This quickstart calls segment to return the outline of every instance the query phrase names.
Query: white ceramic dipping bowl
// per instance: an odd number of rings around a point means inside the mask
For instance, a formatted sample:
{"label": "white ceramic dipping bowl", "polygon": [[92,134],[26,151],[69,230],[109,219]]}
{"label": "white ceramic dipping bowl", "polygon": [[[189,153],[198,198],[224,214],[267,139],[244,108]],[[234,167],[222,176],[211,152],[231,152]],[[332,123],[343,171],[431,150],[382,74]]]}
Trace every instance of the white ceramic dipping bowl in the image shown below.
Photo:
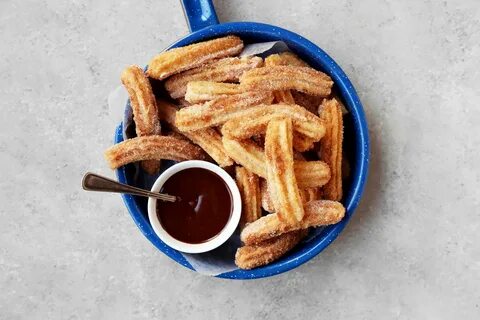
{"label": "white ceramic dipping bowl", "polygon": [[[172,248],[185,253],[201,253],[213,250],[227,241],[231,236],[237,227],[240,221],[242,206],[241,198],[239,190],[234,180],[225,170],[214,164],[205,161],[195,160],[191,160],[178,163],[165,170],[157,179],[151,189],[152,192],[159,192],[166,181],[172,176],[178,172],[186,169],[195,168],[200,168],[208,170],[218,175],[224,181],[230,192],[232,199],[232,210],[230,218],[225,226],[219,234],[207,241],[200,243],[193,244],[180,241],[171,236],[162,226],[158,218],[156,210],[157,199],[148,198],[148,217],[153,229],[158,237],[166,244]],[[186,180],[185,187],[188,188],[188,183]]]}

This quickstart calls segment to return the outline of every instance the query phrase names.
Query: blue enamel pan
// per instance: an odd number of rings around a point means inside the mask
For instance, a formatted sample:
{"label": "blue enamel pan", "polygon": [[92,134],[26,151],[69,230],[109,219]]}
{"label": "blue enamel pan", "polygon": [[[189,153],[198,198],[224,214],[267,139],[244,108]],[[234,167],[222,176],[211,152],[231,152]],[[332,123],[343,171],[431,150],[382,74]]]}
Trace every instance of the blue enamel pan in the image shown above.
{"label": "blue enamel pan", "polygon": [[[227,35],[234,34],[240,37],[247,43],[274,41],[284,41],[291,50],[315,68],[328,74],[335,82],[334,88],[344,103],[348,111],[344,121],[345,131],[344,140],[344,149],[350,165],[350,176],[344,184],[344,197],[342,201],[346,208],[346,217],[337,224],[325,227],[313,238],[299,245],[285,256],[269,265],[251,270],[236,270],[218,275],[219,278],[242,279],[252,279],[266,277],[279,274],[291,270],[312,259],[334,241],[349,221],[358,205],[367,179],[369,156],[369,143],[367,123],[360,100],[351,82],[336,62],[321,49],[308,40],[297,34],[278,27],[266,24],[251,22],[241,22],[219,23],[211,0],[183,0],[183,6],[185,14],[191,33],[171,45],[170,48],[184,46],[193,43]],[[194,270],[181,253],[165,245],[155,234],[149,222],[147,211],[141,200],[129,195],[123,195],[124,202],[137,226],[147,239],[157,248],[176,262],[190,269]],[[134,184],[136,172],[132,165],[127,165],[117,170],[118,180],[123,183]],[[123,142],[123,129],[121,124],[117,129],[115,135],[115,143]]]}

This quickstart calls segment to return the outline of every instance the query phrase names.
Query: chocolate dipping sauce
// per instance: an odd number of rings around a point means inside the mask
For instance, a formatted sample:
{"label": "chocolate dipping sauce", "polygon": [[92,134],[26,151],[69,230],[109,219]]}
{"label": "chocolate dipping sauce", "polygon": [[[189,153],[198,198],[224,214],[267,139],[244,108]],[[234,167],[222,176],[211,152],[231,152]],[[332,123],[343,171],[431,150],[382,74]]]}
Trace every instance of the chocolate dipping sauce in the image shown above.
{"label": "chocolate dipping sauce", "polygon": [[231,193],[223,179],[216,174],[208,170],[200,168],[190,168],[178,172],[171,176],[164,184],[160,192],[180,197],[180,201],[172,202],[168,202],[157,200],[156,211],[159,221],[166,232],[176,239],[180,241],[193,244],[205,242],[219,234],[226,225],[231,215],[233,207]]}

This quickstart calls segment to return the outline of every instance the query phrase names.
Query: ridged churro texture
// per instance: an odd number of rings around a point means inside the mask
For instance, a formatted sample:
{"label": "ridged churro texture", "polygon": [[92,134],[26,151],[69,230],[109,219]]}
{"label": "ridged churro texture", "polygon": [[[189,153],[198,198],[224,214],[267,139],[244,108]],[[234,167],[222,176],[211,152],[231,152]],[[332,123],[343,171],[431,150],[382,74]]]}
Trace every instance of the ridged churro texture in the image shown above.
{"label": "ridged churro texture", "polygon": [[240,77],[245,71],[262,66],[264,61],[259,57],[244,57],[242,58],[234,57],[232,58],[226,58],[214,61],[196,68],[174,75],[165,81],[165,88],[172,98],[180,98],[186,95],[187,83],[194,81],[236,82],[238,82]]}
{"label": "ridged churro texture", "polygon": [[[251,140],[247,139],[242,141],[231,139],[223,135],[222,139],[225,150],[230,157],[238,164],[253,172],[263,178],[267,178],[266,158],[265,155],[264,150]],[[327,164],[322,161],[295,161],[294,166],[295,174],[298,185],[302,188],[317,187],[323,186],[330,178],[330,170]]]}
{"label": "ridged churro texture", "polygon": [[329,100],[324,100],[319,109],[319,113],[326,126],[326,133],[321,142],[319,154],[319,158],[327,163],[331,170],[331,180],[322,188],[323,196],[326,199],[340,201],[343,193],[342,186],[342,154],[343,132],[343,117],[341,107],[336,99]]}
{"label": "ridged churro texture", "polygon": [[330,179],[331,175],[331,171],[329,167],[325,162],[321,161],[295,161],[294,165],[295,175],[298,183],[300,187],[305,188],[310,188],[319,187],[325,185]]}
{"label": "ridged churro texture", "polygon": [[272,91],[279,90],[295,90],[314,95],[326,97],[330,95],[333,82],[330,77],[323,73],[314,69],[306,67],[286,66],[266,66],[244,72],[240,79],[241,88],[246,91],[253,90],[251,91],[266,90]]}
{"label": "ridged churro texture", "polygon": [[260,184],[259,177],[253,173],[242,167],[236,167],[236,182],[241,194],[242,202],[242,206],[241,225],[246,225],[244,224],[250,223],[260,218],[262,213],[261,210],[261,197]]}
{"label": "ridged churro texture", "polygon": [[156,56],[150,61],[147,72],[149,77],[161,80],[179,72],[200,66],[211,60],[236,55],[242,51],[243,47],[243,42],[238,36],[228,36],[198,43],[178,48],[174,48],[161,53]]}
{"label": "ridged churro texture", "polygon": [[222,97],[224,97],[235,94],[241,93],[239,86],[239,84],[218,82],[208,81],[192,81],[187,84],[187,88],[185,98],[188,102],[193,104],[207,101]]}
{"label": "ridged churro texture", "polygon": [[261,104],[267,104],[272,102],[273,98],[271,92],[247,92],[238,94],[212,100],[202,104],[193,105],[182,109],[177,112],[176,119],[176,124],[180,131],[192,131],[220,125],[230,120],[239,116],[251,107]]}
{"label": "ridged churro texture", "polygon": [[280,119],[270,121],[267,128],[265,142],[265,151],[268,187],[275,210],[281,219],[290,223],[295,224],[302,220],[304,213],[302,201],[295,175],[294,166],[292,140],[293,136],[292,121],[289,119]]}
{"label": "ridged churro texture", "polygon": [[[283,52],[285,53],[273,54],[265,58],[265,66],[294,66],[307,67],[309,66],[294,54],[290,52]],[[280,90],[278,91],[274,91],[275,103],[296,104],[291,90]]]}
{"label": "ridged churro texture", "polygon": [[126,164],[139,161],[148,160],[159,160],[164,159],[178,161],[192,160],[196,159],[201,160],[206,160],[206,155],[201,148],[185,140],[168,136],[146,136],[144,137],[138,137],[126,140],[118,144],[114,145],[105,151],[105,158],[111,169],[116,169]]}
{"label": "ridged churro texture", "polygon": [[176,115],[178,109],[172,104],[164,100],[160,99],[157,102],[159,113],[159,117],[163,120],[168,123],[172,130],[183,135],[191,141],[201,147],[216,163],[222,167],[233,165],[233,161],[227,154],[223,145],[221,135],[213,128],[207,128],[194,131],[182,132],[177,128],[175,123]]}
{"label": "ridged churro texture", "polygon": [[342,220],[345,214],[345,209],[341,203],[339,202],[327,200],[315,200],[304,205],[305,216],[298,224],[292,224],[282,221],[276,213],[269,214],[247,225],[241,232],[241,240],[247,245],[253,245],[278,236],[285,233],[306,228],[334,224]]}
{"label": "ridged churro texture", "polygon": [[[156,102],[150,82],[140,67],[135,65],[133,65],[124,69],[121,75],[121,80],[129,95],[130,103],[133,113],[133,118],[135,126],[137,137],[153,135],[159,135],[161,131],[160,122],[158,118]],[[140,163],[143,170],[152,175],[158,173],[160,166],[160,162],[156,160],[150,160]]]}
{"label": "ridged churro texture", "polygon": [[272,105],[259,105],[246,109],[241,110],[234,115],[232,115],[222,128],[222,133],[230,138],[241,139],[249,138],[255,135],[265,134],[268,123],[274,119],[284,118],[288,118],[292,120],[294,130],[299,133],[316,141],[320,140],[325,133],[325,129],[321,119],[298,105],[280,104],[274,104]]}
{"label": "ridged churro texture", "polygon": [[246,246],[238,248],[235,257],[235,262],[238,267],[242,269],[252,269],[269,263],[279,258],[296,246],[308,233],[308,230],[299,230],[283,234],[275,238],[267,240],[256,245]]}

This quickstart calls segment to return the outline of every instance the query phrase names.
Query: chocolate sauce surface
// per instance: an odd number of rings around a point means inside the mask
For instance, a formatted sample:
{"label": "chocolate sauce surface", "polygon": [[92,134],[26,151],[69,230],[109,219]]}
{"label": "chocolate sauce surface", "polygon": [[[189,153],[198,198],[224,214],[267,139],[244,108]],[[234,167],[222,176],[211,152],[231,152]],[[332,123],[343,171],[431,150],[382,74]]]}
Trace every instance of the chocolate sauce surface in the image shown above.
{"label": "chocolate sauce surface", "polygon": [[157,200],[157,207],[156,211],[160,222],[166,232],[176,239],[180,241],[193,244],[207,241],[219,234],[226,225],[232,213],[232,197],[229,188],[220,176],[208,170],[200,168],[190,168],[178,172],[171,176],[164,184],[160,192],[180,197],[180,200],[175,202],[169,202]]}

